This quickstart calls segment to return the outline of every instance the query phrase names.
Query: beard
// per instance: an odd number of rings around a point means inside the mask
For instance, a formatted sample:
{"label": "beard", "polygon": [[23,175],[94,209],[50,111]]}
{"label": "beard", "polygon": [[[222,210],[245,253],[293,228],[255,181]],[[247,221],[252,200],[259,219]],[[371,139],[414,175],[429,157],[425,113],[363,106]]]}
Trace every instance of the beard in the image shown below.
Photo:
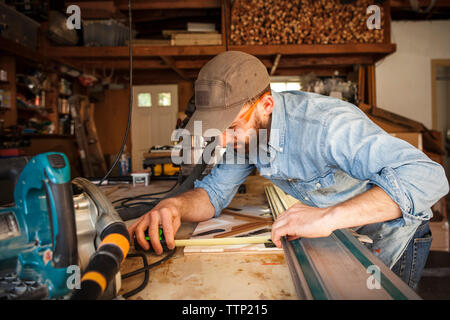
{"label": "beard", "polygon": [[252,123],[247,124],[248,128],[244,129],[232,127],[229,128],[236,131],[243,130],[244,134],[240,135],[239,138],[233,135],[233,141],[227,144],[227,148],[233,148],[237,153],[248,155],[250,151],[250,143],[255,144],[258,148],[262,145],[267,146],[269,140],[270,132],[271,114],[268,118],[264,119],[258,114],[255,114]]}

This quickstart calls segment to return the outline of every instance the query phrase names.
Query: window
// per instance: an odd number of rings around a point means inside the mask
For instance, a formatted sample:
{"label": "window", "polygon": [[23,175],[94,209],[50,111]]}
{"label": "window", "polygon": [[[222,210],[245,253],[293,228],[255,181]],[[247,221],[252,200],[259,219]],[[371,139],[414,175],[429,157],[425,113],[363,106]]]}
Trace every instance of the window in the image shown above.
{"label": "window", "polygon": [[158,96],[158,106],[171,106],[171,94],[170,92],[168,93],[159,93]]}
{"label": "window", "polygon": [[279,92],[293,90],[301,90],[301,86],[300,82],[272,82],[271,85],[271,90],[276,91],[274,92]]}
{"label": "window", "polygon": [[150,107],[152,106],[151,99],[151,94],[149,93],[139,93],[138,96],[138,107]]}

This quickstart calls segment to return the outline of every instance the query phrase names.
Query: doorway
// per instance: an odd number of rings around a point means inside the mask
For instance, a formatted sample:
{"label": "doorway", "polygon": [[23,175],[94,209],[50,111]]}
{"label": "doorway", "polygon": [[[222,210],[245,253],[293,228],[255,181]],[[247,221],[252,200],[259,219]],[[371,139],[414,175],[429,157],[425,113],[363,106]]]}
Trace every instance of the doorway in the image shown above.
{"label": "doorway", "polygon": [[152,146],[157,146],[172,145],[171,135],[176,126],[178,114],[178,85],[144,85],[140,86],[133,86],[133,109],[131,133],[132,149],[132,168],[133,172],[143,171],[143,165],[144,153],[148,152]]}
{"label": "doorway", "polygon": [[[442,140],[443,146],[449,148],[448,144],[450,141],[450,60],[432,60],[432,100],[433,122],[433,129],[440,131],[442,134]],[[446,172],[447,178],[450,178],[450,162],[449,153],[448,151],[444,157],[444,167]]]}

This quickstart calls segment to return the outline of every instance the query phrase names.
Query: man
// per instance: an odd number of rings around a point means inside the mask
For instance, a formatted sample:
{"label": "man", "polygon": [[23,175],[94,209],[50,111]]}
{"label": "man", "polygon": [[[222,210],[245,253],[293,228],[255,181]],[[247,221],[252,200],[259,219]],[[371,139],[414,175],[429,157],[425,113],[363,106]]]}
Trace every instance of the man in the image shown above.
{"label": "man", "polygon": [[302,202],[284,212],[272,226],[272,239],[277,247],[281,247],[280,237],[287,236],[289,240],[301,237],[326,237],[336,229],[360,227],[356,231],[373,239],[372,252],[412,287],[416,287],[425,264],[431,242],[428,220],[432,217],[431,206],[447,193],[449,189],[443,168],[413,146],[384,132],[354,105],[334,98],[298,91],[278,93],[270,91],[270,79],[266,68],[257,58],[245,53],[229,51],[216,56],[200,70],[195,86],[196,103],[197,109],[187,127],[193,133],[194,121],[202,121],[202,133],[214,128],[220,133],[229,128],[242,131],[230,139],[227,133],[220,135],[220,144],[224,146],[228,143],[249,145],[248,131],[268,129],[268,143],[260,146],[270,157],[270,161],[262,162],[259,156],[247,154],[248,162],[243,164],[222,163],[215,166],[210,174],[201,181],[195,181],[195,188],[176,197],[163,200],[152,210],[143,216],[128,229],[132,236],[135,232],[139,244],[145,248],[150,247],[143,237],[148,228],[151,244],[157,254],[163,253],[157,232],[161,224],[169,248],[174,248],[174,237],[182,221],[203,221],[217,216],[231,201],[240,185],[255,168],[283,190]]}

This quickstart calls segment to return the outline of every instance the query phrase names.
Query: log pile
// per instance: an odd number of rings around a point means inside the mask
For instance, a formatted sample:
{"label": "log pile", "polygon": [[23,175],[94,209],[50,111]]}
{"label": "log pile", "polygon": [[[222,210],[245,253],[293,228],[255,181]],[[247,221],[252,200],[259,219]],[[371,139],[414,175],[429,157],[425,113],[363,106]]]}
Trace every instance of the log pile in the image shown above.
{"label": "log pile", "polygon": [[384,19],[383,6],[379,4],[381,11],[381,29],[368,30],[366,22],[370,15],[365,13],[369,5],[375,4],[373,0],[344,1],[340,0],[235,0],[232,5],[230,42],[234,45],[297,44],[337,44],[360,43],[383,43],[384,39],[383,32]]}

